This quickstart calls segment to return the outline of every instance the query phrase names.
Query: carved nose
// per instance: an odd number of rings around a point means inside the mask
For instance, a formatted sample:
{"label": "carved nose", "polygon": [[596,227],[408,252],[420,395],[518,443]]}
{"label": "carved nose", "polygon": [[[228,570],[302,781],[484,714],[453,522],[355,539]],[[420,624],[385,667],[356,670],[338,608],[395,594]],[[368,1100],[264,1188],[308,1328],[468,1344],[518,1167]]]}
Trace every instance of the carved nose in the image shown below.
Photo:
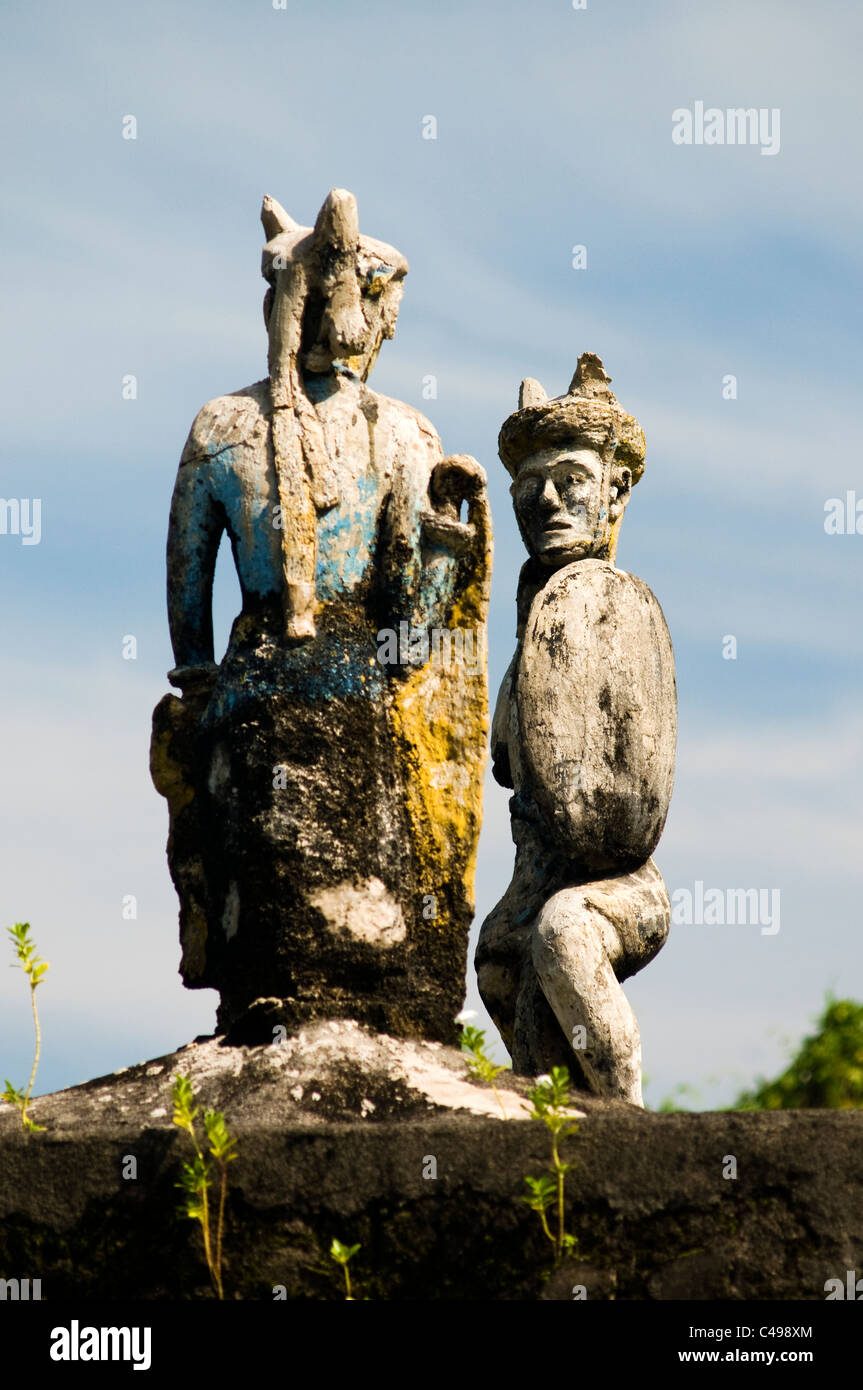
{"label": "carved nose", "polygon": [[361,306],[361,298],[355,274],[351,271],[342,276],[333,290],[324,313],[323,332],[332,352],[337,356],[341,353],[356,354],[363,350],[366,333],[366,326]]}
{"label": "carved nose", "polygon": [[560,500],[559,495],[551,479],[546,480],[539,499],[539,505],[542,510],[548,512],[556,511],[560,505]]}

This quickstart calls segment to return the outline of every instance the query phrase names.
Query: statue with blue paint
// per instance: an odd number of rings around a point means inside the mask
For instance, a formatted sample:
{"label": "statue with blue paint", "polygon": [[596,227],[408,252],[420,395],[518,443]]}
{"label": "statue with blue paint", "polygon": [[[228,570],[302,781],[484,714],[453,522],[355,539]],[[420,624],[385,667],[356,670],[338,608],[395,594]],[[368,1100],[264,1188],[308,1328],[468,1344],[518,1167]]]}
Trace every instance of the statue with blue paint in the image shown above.
{"label": "statue with blue paint", "polygon": [[[180,900],[181,974],[187,987],[219,989],[218,1029],[237,1041],[271,1041],[275,1032],[317,1017],[351,1017],[383,1031],[452,1041],[463,994],[487,727],[485,637],[492,533],[483,470],[470,456],[445,456],[435,430],[417,410],[372,391],[366,383],[384,338],[393,337],[408,262],[394,247],[360,234],[356,202],[350,192],[332,190],[312,228],[300,226],[269,196],[262,209],[270,374],[263,381],[208,403],[196,417],[180,461],[170,518],[167,553],[169,619],[175,666],[168,676],[181,695],[165,695],[154,713],[151,766],[155,786],[170,804],[169,863]],[[215,661],[211,590],[222,537],[229,538],[243,599],[225,653]],[[446,641],[393,642],[385,639],[403,631],[444,634]]]}

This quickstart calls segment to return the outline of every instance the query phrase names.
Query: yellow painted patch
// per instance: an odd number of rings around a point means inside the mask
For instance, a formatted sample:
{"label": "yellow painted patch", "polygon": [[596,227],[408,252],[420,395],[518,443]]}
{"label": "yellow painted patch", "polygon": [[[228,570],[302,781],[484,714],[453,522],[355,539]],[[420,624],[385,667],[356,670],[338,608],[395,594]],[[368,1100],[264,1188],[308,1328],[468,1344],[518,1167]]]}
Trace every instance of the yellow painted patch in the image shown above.
{"label": "yellow painted patch", "polygon": [[[451,883],[472,913],[474,904],[474,875],[482,812],[482,793],[488,730],[487,678],[485,668],[485,631],[482,627],[483,659],[479,672],[470,672],[463,656],[444,664],[433,660],[410,674],[397,692],[391,717],[404,761],[408,808],[423,886],[431,894]],[[446,928],[447,914],[440,906],[437,916],[426,923],[430,930]],[[453,615],[452,629],[458,626],[458,614]]]}
{"label": "yellow painted patch", "polygon": [[194,799],[194,788],[184,779],[184,769],[172,756],[170,751],[172,736],[171,731],[163,731],[153,737],[151,744],[150,761],[152,779],[157,791],[168,800],[171,816],[175,816]]}

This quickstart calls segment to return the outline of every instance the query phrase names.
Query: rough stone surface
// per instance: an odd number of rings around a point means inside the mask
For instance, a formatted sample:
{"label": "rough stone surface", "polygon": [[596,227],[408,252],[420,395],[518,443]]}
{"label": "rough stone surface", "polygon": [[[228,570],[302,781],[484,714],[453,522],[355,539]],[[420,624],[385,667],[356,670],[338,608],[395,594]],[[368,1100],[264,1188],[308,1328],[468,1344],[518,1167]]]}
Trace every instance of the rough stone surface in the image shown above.
{"label": "rough stone surface", "polygon": [[[393,335],[407,262],[396,249],[359,234],[355,200],[342,189],[331,192],[313,229],[300,227],[270,198],[262,210],[270,377],[203,406],[192,427],[177,474],[168,539],[168,606],[176,667],[170,677],[183,696],[166,695],[154,712],[151,772],[170,809],[169,862],[180,900],[181,972],[186,986],[220,990],[219,1028],[249,1028],[242,1015],[259,996],[279,996],[283,1025],[343,1013],[398,1034],[455,1041],[454,1016],[462,1005],[487,731],[485,628],[491,559],[490,520],[483,469],[467,455],[445,457],[434,427],[418,412],[365,385],[383,339]],[[223,534],[230,540],[243,598],[222,663],[214,663],[211,600],[217,550]]]}
{"label": "rough stone surface", "polygon": [[[462,1056],[445,1046],[375,1036],[351,1020],[312,1024],[277,1047],[226,1047],[217,1039],[190,1044],[177,1053],[33,1102],[32,1114],[46,1132],[25,1137],[16,1114],[0,1106],[0,1277],[41,1278],[43,1298],[211,1298],[197,1227],[175,1218],[180,1163],[189,1154],[188,1141],[171,1123],[171,1078],[178,1070],[191,1075],[200,1101],[223,1111],[240,1144],[231,1172],[225,1247],[226,1297],[271,1300],[280,1285],[289,1299],[340,1299],[339,1273],[326,1256],[332,1237],[363,1246],[351,1267],[358,1296],[378,1300],[571,1300],[578,1284],[590,1299],[823,1299],[825,1282],[860,1266],[863,1243],[863,1115],[847,1111],[653,1115],[624,1103],[579,1096],[585,1114],[565,1153],[576,1165],[568,1178],[567,1226],[579,1238],[577,1257],[550,1278],[547,1244],[535,1215],[520,1201],[524,1174],[541,1172],[548,1160],[546,1132],[532,1120],[502,1119],[492,1090],[471,1082]],[[524,1082],[501,1076],[507,1107],[517,1115]],[[121,1177],[128,1155],[138,1158],[137,1180]],[[728,1154],[737,1157],[737,1178],[723,1178]],[[437,1178],[425,1178],[429,1157],[436,1159]]]}
{"label": "rough stone surface", "polygon": [[518,738],[513,740],[515,758],[523,760],[520,777],[535,787],[537,803],[567,857],[596,873],[629,870],[645,862],[658,844],[664,825],[673,786],[676,722],[668,697],[674,689],[674,662],[670,639],[659,604],[645,583],[602,560],[587,559],[557,571],[534,600],[523,638],[515,694]]}
{"label": "rough stone surface", "polygon": [[492,730],[493,774],[515,793],[510,803],[516,859],[512,882],[481,928],[476,960],[481,995],[510,1050],[516,1070],[529,1075],[565,1064],[591,1092],[641,1103],[641,1052],[638,1025],[620,983],[650,961],[666,940],[671,916],[667,892],[651,856],[665,825],[673,783],[677,720],[673,649],[659,604],[643,581],[616,569],[613,562],[622,516],[644,465],[644,435],[616,401],[599,358],[583,354],[567,395],[549,401],[539,382],[523,382],[519,408],[500,430],[500,455],[511,474],[515,511],[530,557],[521,573],[518,597],[518,648],[501,687]]}

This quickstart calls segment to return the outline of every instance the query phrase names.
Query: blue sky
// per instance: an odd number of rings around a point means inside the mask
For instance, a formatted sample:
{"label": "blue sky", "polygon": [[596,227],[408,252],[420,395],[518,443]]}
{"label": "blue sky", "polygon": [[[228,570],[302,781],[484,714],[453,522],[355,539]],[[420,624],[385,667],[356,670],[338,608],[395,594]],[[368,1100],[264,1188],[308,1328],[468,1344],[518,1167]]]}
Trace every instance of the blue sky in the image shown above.
{"label": "blue sky", "polygon": [[[649,1103],[684,1083],[700,1088],[701,1104],[724,1103],[757,1074],[776,1072],[829,989],[862,998],[860,920],[863,734],[860,621],[863,536],[825,534],[824,502],[863,486],[857,419],[861,261],[858,64],[863,16],[839,0],[690,4],[685,0],[504,3],[295,3],[276,11],[271,2],[30,5],[7,0],[2,21],[2,339],[0,495],[43,500],[40,544],[0,534],[3,669],[2,920],[28,919],[52,968],[40,992],[46,1036],[39,1090],[55,1089],[171,1049],[212,1026],[215,995],[180,987],[175,902],[165,860],[166,812],[146,769],[150,718],[172,664],[164,602],[164,547],[171,488],[184,437],[200,404],[266,373],[258,210],[267,191],[308,224],[331,186],[357,194],[363,231],[395,244],[411,261],[397,337],[385,347],[371,384],[428,412],[449,452],[473,452],[489,472],[497,541],[490,632],[492,699],[512,651],[515,581],[522,556],[495,438],[526,374],[561,393],[582,350],[597,351],[648,437],[647,468],[625,518],[617,563],[649,582],[664,608],[676,650],[680,706],[677,787],[657,860],[670,888],[779,888],[782,928],[676,926],[658,960],[627,986],[642,1026]],[[755,146],[675,146],[671,111],[697,102],[781,111],[781,150],[768,158]],[[506,793],[489,784],[477,882],[479,923],[512,868]],[[30,1024],[23,978],[0,970],[0,1073],[19,1080],[29,1072]],[[217,584],[217,628],[225,641],[239,592],[224,556]],[[123,895],[137,896],[138,920],[122,920]],[[123,635],[136,635],[138,660],[122,660]],[[422,378],[437,376],[438,400],[422,400]],[[137,376],[137,400],[121,399],[124,375]],[[587,246],[587,270],[572,269],[573,245]],[[738,377],[737,400],[722,399],[725,375]],[[123,116],[136,116],[137,140],[122,139]],[[437,140],[422,139],[424,116],[437,117]],[[727,634],[738,638],[737,660],[722,659]]]}

